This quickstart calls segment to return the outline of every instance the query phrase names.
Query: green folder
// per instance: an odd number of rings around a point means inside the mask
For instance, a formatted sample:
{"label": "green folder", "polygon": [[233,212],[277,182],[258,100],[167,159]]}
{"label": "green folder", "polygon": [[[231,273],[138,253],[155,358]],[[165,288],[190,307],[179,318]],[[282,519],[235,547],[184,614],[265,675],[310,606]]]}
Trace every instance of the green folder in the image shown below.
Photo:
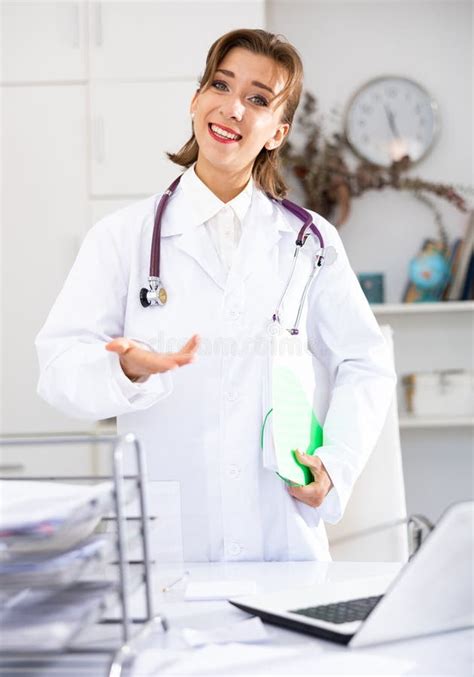
{"label": "green folder", "polygon": [[273,367],[272,376],[272,408],[267,412],[262,426],[261,445],[263,449],[263,441],[266,427],[271,425],[276,458],[277,472],[282,479],[289,484],[306,485],[313,481],[313,476],[309,468],[299,463],[296,457],[295,450],[312,455],[323,443],[323,430],[313,411],[312,403],[299,378],[289,366],[279,365]]}

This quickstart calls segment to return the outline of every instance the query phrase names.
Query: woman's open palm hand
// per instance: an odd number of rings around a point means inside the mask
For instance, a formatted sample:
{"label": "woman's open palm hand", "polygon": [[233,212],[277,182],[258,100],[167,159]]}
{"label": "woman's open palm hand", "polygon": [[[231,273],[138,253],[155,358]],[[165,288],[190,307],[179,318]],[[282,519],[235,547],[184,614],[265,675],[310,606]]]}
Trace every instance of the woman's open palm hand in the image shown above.
{"label": "woman's open palm hand", "polygon": [[148,351],[140,346],[140,344],[130,339],[123,337],[119,337],[106,344],[106,349],[119,355],[121,367],[129,379],[134,380],[152,375],[156,373],[161,373],[181,367],[194,361],[197,350],[199,346],[199,336],[194,334],[178,352],[162,353]]}

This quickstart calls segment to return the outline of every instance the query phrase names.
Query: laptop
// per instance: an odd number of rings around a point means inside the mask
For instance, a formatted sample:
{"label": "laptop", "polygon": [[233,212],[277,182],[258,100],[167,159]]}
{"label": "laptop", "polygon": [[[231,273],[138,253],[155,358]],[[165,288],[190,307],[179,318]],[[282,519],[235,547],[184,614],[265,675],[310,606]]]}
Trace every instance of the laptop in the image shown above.
{"label": "laptop", "polygon": [[381,577],[284,590],[280,592],[260,594],[229,600],[234,606],[260,618],[264,621],[352,647],[359,647],[466,628],[474,626],[473,594],[474,502],[462,502],[448,508],[420,548],[390,583]]}

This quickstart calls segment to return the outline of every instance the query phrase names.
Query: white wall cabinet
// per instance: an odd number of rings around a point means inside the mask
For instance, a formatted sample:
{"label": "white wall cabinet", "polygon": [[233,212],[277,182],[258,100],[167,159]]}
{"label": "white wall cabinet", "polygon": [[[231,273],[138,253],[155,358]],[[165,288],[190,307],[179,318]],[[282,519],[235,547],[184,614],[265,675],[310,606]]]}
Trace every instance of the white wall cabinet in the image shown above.
{"label": "white wall cabinet", "polygon": [[[84,86],[46,86],[5,87],[2,93],[2,123],[7,133],[3,135],[2,276],[6,290],[2,300],[1,391],[1,433],[32,433],[89,431],[91,423],[66,417],[45,403],[36,393],[39,374],[34,339],[47,316],[79,249],[81,238],[89,219],[86,174],[86,111]],[[1,447],[0,452],[0,475],[55,475],[88,474],[95,471],[96,458],[91,445],[51,447]]]}
{"label": "white wall cabinet", "polygon": [[108,199],[94,200],[91,202],[90,219],[90,225],[93,225],[103,218],[129,205],[136,201],[135,198],[121,199]]}
{"label": "white wall cabinet", "polygon": [[155,79],[191,79],[195,86],[204,66],[205,57],[210,46],[219,36],[230,30],[243,27],[260,28],[265,25],[265,0],[246,0],[242,1],[224,0],[202,2],[194,0],[174,1],[116,2],[111,1],[90,3],[90,74],[92,79],[144,80]]}
{"label": "white wall cabinet", "polygon": [[2,36],[2,73],[2,83],[68,81],[85,80],[86,74],[86,2],[45,2],[39,1],[23,2],[18,0],[14,2],[2,2],[0,7],[2,22],[1,32]]}
{"label": "white wall cabinet", "polygon": [[37,359],[33,342],[53,303],[75,258],[88,216],[85,149],[86,143],[86,119],[84,86],[4,88],[3,95],[3,125],[5,130],[2,154],[3,168],[2,236],[3,248],[3,279],[9,291],[3,296],[2,387],[3,402],[1,415],[3,432],[42,432],[54,430],[84,430],[84,423],[64,417],[46,404],[36,394],[38,375]]}
{"label": "white wall cabinet", "polygon": [[32,447],[28,445],[11,447],[5,446],[0,447],[0,477],[29,477],[33,476],[48,477],[69,477],[75,475],[81,476],[86,475],[98,474],[98,454],[93,445],[82,444],[68,445],[59,444]]}
{"label": "white wall cabinet", "polygon": [[240,3],[223,0],[216,2],[94,2],[89,6],[90,44],[90,117],[91,123],[90,154],[91,192],[93,197],[143,196],[164,190],[180,171],[165,155],[166,151],[177,151],[191,135],[190,103],[205,64],[207,51],[214,40],[227,31],[241,26],[260,27],[264,25],[264,1],[250,0]]}
{"label": "white wall cabinet", "polygon": [[[38,371],[34,341],[69,271],[87,229],[104,214],[135,198],[162,190],[180,171],[164,157],[164,150],[176,151],[190,134],[189,104],[211,43],[224,32],[240,26],[264,27],[265,0],[201,2],[197,1],[94,2],[47,2],[33,0],[1,2],[2,60],[2,134],[3,140],[2,283],[9,288],[3,298],[1,347],[1,433],[38,433],[88,431],[94,428],[94,423],[65,417],[42,401],[36,394]],[[0,449],[0,473],[64,474],[93,471],[101,466],[94,449],[85,447],[79,454],[68,447],[57,447],[45,454],[25,447]]]}
{"label": "white wall cabinet", "polygon": [[408,514],[421,513],[436,521],[450,503],[462,500],[472,500],[474,496],[473,474],[474,470],[474,417],[446,417],[420,418],[407,414],[403,395],[401,379],[403,375],[413,372],[458,369],[474,370],[473,330],[474,326],[474,302],[378,305],[372,306],[380,324],[390,324],[394,332],[395,361],[399,378],[398,391],[400,418],[400,429]]}
{"label": "white wall cabinet", "polygon": [[176,152],[191,135],[191,121],[189,108],[194,89],[194,83],[190,81],[179,82],[100,84],[91,86],[91,149],[90,158],[93,196],[147,195],[164,190],[180,172],[180,168],[168,160],[165,151]]}

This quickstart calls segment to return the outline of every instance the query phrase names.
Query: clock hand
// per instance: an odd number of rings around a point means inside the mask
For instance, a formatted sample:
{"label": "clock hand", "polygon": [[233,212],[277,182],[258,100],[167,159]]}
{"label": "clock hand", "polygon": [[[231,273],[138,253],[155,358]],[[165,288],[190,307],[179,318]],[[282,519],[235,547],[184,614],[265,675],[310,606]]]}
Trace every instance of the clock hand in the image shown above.
{"label": "clock hand", "polygon": [[395,118],[393,113],[389,107],[385,104],[384,103],[384,107],[388,122],[391,131],[395,139],[396,138],[400,138],[400,135],[396,126],[395,122]]}

